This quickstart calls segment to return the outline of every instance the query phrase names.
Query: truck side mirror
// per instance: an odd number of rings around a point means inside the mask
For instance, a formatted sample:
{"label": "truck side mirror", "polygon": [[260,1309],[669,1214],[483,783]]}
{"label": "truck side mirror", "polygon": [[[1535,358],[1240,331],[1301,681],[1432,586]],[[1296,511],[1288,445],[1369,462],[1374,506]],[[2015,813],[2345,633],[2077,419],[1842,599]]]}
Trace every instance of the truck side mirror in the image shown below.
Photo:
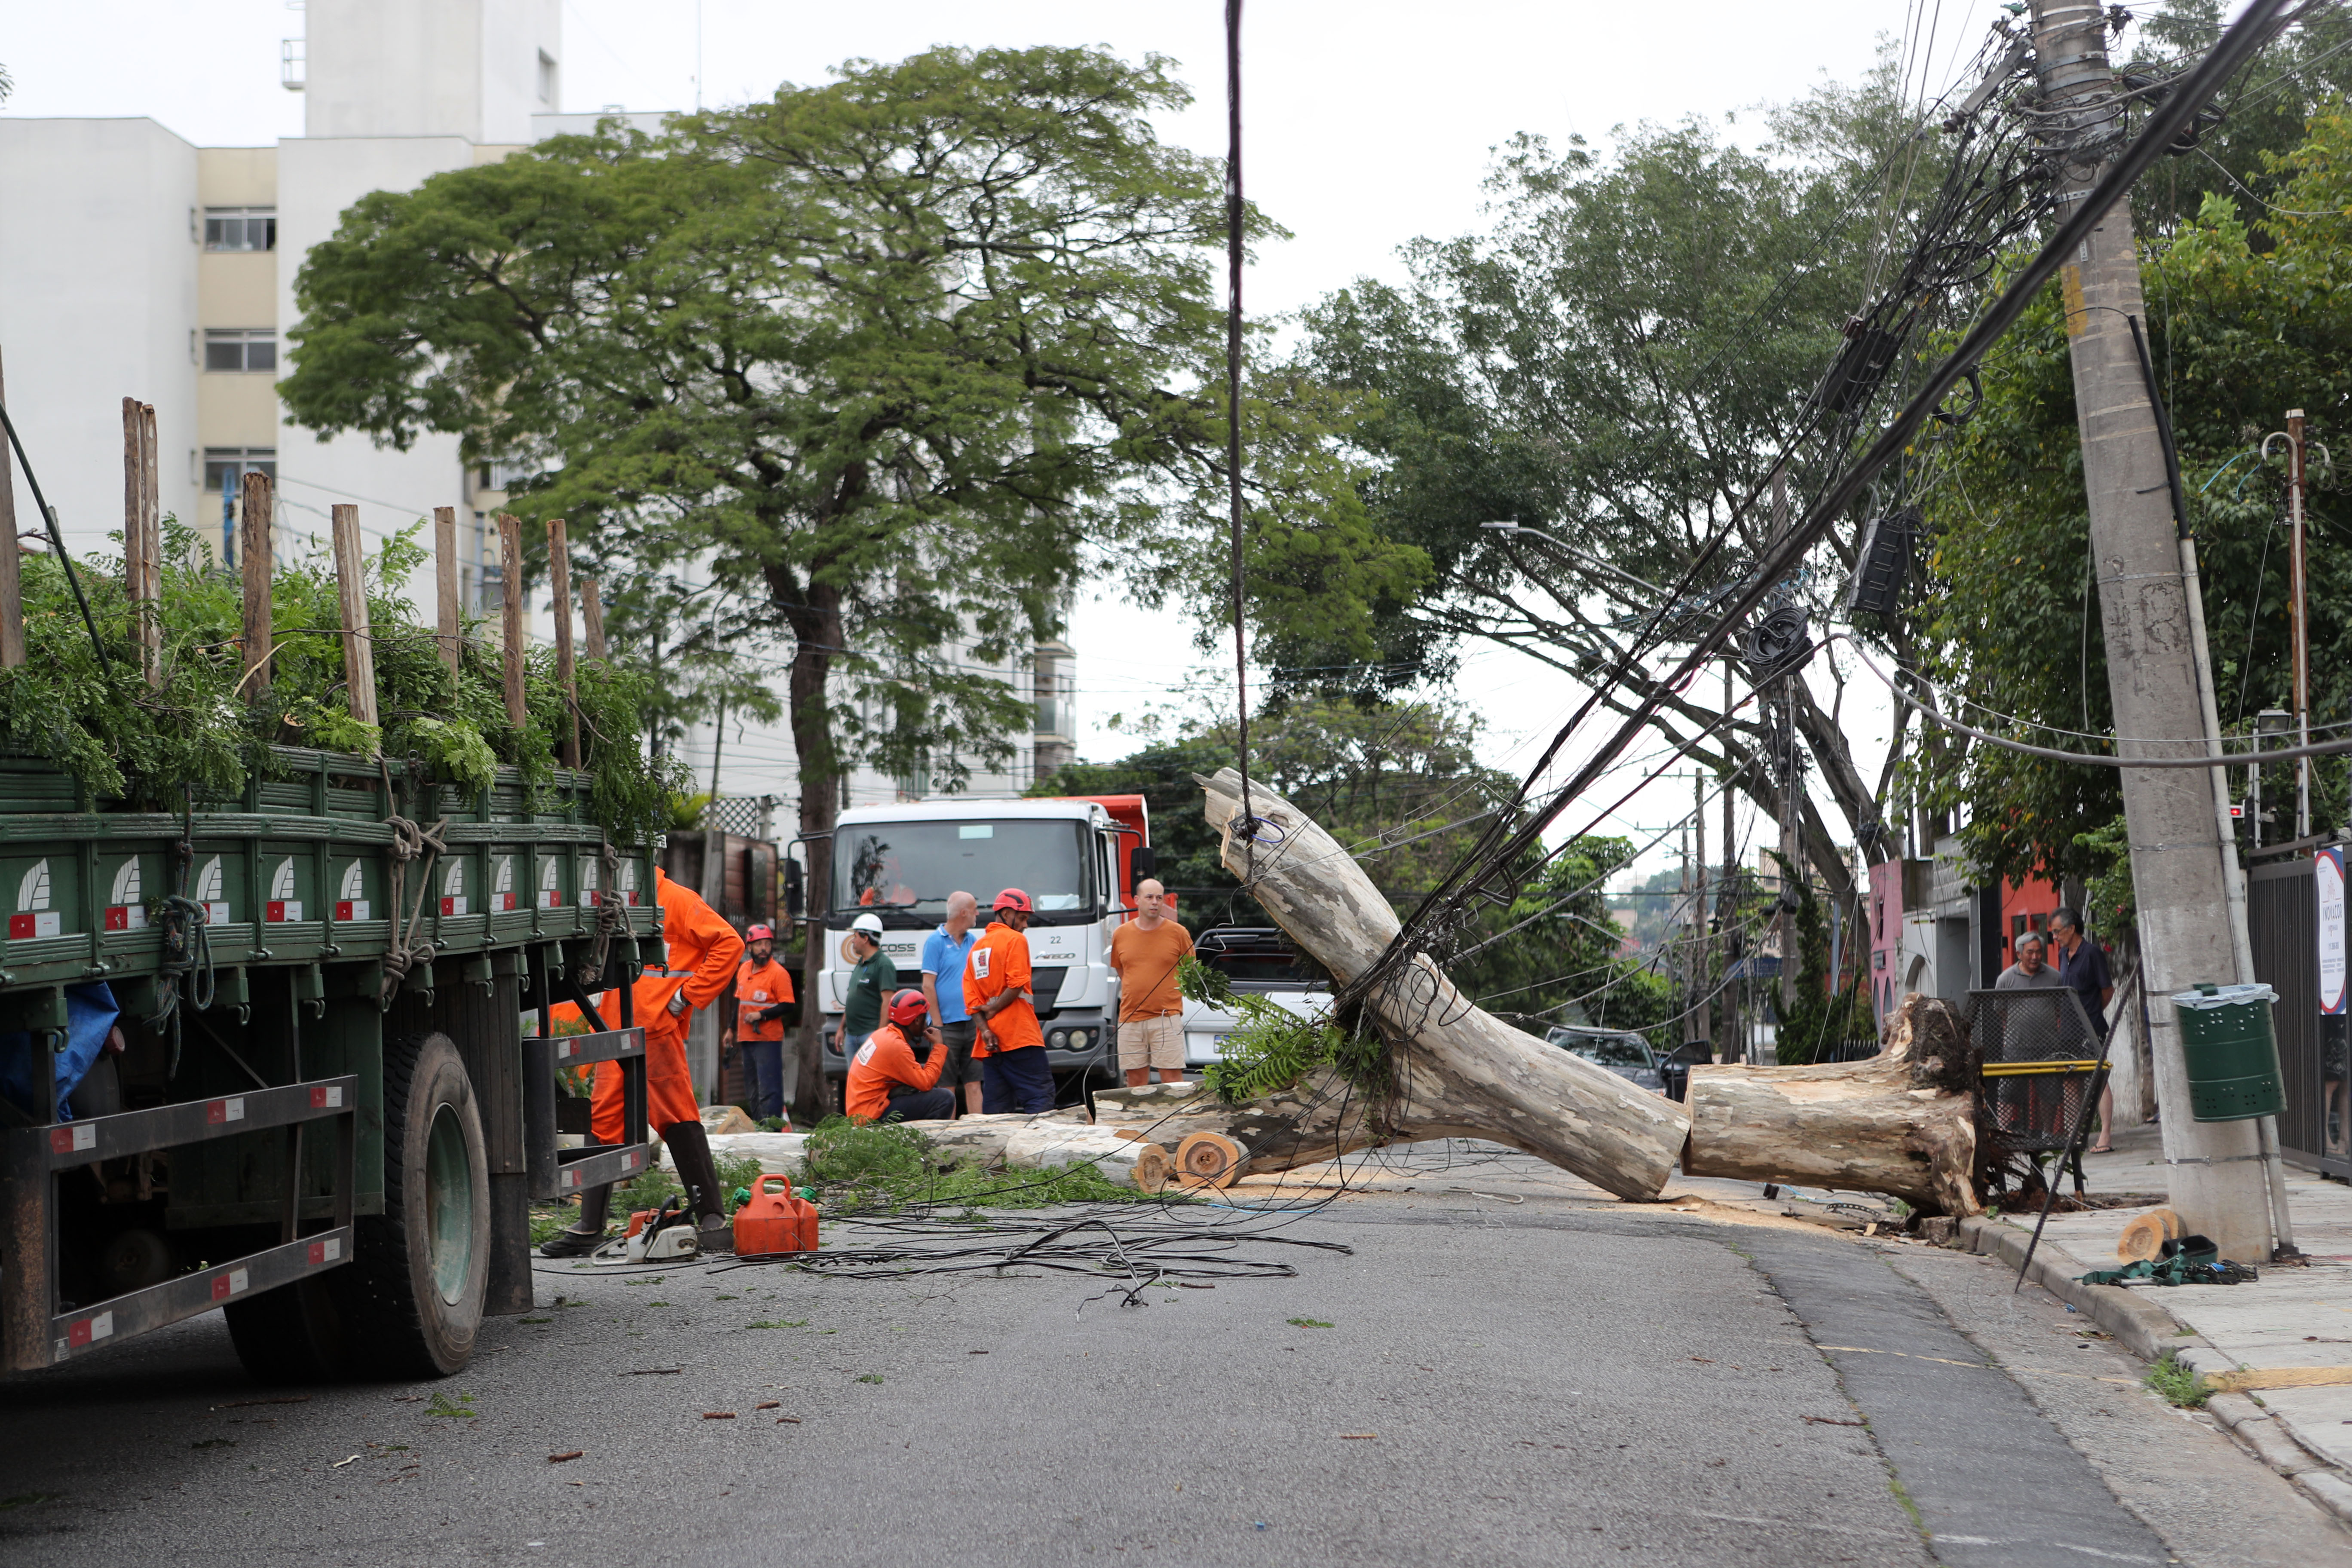
{"label": "truck side mirror", "polygon": [[1139,845],[1129,851],[1129,865],[1132,877],[1137,881],[1157,875],[1158,868],[1156,851],[1152,847]]}
{"label": "truck side mirror", "polygon": [[795,921],[803,915],[804,894],[803,868],[799,861],[786,858],[783,863],[783,893],[786,913]]}

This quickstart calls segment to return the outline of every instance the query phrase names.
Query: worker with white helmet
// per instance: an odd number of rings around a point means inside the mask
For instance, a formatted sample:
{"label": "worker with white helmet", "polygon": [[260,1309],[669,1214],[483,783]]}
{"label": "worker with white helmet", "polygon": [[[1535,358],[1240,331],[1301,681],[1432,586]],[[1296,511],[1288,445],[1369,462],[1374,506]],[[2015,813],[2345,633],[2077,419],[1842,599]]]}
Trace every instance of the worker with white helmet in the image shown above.
{"label": "worker with white helmet", "polygon": [[878,1028],[883,1021],[887,998],[898,986],[897,968],[881,946],[884,929],[878,914],[869,911],[859,914],[852,923],[845,955],[854,964],[845,982],[841,1049],[845,1058],[854,1057],[866,1037]]}

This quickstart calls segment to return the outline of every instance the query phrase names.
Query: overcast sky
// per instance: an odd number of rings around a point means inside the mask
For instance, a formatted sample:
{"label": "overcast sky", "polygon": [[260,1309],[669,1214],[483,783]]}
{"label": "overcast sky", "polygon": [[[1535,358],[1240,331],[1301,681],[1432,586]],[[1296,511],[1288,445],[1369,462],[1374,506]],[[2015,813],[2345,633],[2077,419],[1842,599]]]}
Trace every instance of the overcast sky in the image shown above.
{"label": "overcast sky", "polygon": [[[1602,141],[1621,123],[1738,115],[1735,135],[1754,131],[1758,106],[1864,72],[1883,37],[1908,41],[1917,79],[1942,89],[1999,10],[1993,0],[1820,0],[1803,6],[1692,0],[1665,11],[1599,0],[1454,0],[1442,6],[1381,0],[1256,0],[1244,23],[1245,181],[1252,196],[1296,237],[1266,249],[1244,288],[1254,314],[1290,311],[1362,274],[1399,277],[1395,248],[1417,236],[1449,236],[1476,226],[1490,150],[1518,132]],[[564,0],[563,109],[662,110],[696,103],[725,104],[769,95],[780,81],[816,83],[843,58],[896,58],[934,45],[1102,44],[1127,57],[1171,56],[1201,100],[1160,132],[1209,153],[1223,152],[1222,5],[1216,0],[1059,3],[1055,0],[867,0],[858,5],[709,0]],[[0,0],[0,58],[16,80],[9,115],[150,115],[198,145],[260,144],[301,133],[301,100],[278,87],[279,40],[301,35],[303,16],[282,0],[113,0],[105,5]],[[1108,759],[1133,744],[1102,721],[1169,699],[1171,679],[1193,661],[1185,624],[1082,596],[1071,639],[1079,650],[1084,755]],[[1456,693],[1487,719],[1487,759],[1507,767],[1537,752],[1574,694],[1526,661],[1499,652],[1474,657]],[[1688,807],[1688,783],[1653,789],[1611,826],[1663,825]],[[1865,703],[1853,740],[1873,774],[1884,746],[1884,704]]]}

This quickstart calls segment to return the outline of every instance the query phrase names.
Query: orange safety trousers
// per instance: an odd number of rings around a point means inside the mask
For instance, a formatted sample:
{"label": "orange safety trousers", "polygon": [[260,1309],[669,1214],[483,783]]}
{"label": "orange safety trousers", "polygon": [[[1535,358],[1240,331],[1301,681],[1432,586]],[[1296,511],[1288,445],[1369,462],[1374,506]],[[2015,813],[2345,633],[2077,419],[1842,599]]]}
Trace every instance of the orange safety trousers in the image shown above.
{"label": "orange safety trousers", "polygon": [[[686,1056],[686,1026],[691,1017],[677,1018],[663,1011],[646,1026],[648,1123],[655,1131],[679,1122],[699,1122],[699,1110]],[[622,1063],[610,1061],[596,1063],[592,1093],[592,1128],[599,1143],[619,1143],[624,1138],[624,1083]]]}

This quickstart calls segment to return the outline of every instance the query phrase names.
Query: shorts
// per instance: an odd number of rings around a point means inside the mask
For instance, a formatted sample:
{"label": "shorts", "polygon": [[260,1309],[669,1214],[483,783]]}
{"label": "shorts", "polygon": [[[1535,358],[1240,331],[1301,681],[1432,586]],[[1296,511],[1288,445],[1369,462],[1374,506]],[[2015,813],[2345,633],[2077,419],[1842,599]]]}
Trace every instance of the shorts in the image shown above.
{"label": "shorts", "polygon": [[1167,1014],[1130,1020],[1122,1018],[1118,1025],[1117,1039],[1120,1069],[1129,1071],[1147,1069],[1181,1070],[1186,1066],[1181,1014]]}
{"label": "shorts", "polygon": [[974,1060],[971,1055],[977,1026],[968,1018],[962,1021],[939,1024],[941,1039],[950,1055],[940,1081],[957,1085],[981,1082],[982,1079],[980,1062]]}

